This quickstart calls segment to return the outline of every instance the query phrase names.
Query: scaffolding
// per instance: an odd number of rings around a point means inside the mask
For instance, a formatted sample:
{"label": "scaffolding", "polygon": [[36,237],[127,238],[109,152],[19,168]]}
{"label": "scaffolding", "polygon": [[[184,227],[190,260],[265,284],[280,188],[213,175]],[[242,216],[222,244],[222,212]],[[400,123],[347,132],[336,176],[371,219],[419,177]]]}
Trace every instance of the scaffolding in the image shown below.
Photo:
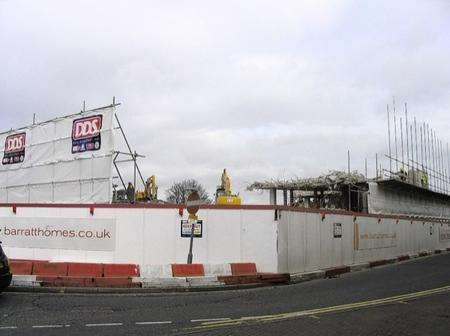
{"label": "scaffolding", "polygon": [[[139,154],[134,150],[132,148],[129,142],[124,129],[115,110],[114,111],[114,118],[117,124],[114,129],[118,130],[126,146],[126,150],[124,151],[115,150],[112,162],[117,175],[112,177],[114,179],[118,179],[123,189],[118,189],[119,185],[113,182],[113,203],[121,203],[125,202],[132,203],[136,203],[136,193],[139,180],[145,189],[146,184],[138,163],[138,158],[145,158],[145,156]],[[133,182],[129,182],[132,185],[133,193],[127,193],[128,186],[127,186],[123,177],[121,165],[126,163],[133,163]],[[102,107],[103,108],[111,107],[115,109],[117,107],[121,105],[121,103],[116,101],[115,96],[112,99],[112,104]],[[86,112],[86,102],[83,100],[83,109],[81,112]]]}
{"label": "scaffolding", "polygon": [[[376,176],[381,180],[394,180],[399,181],[438,193],[446,195],[450,195],[450,164],[449,145],[438,138],[435,131],[425,122],[418,122],[415,116],[411,119],[408,114],[408,107],[406,103],[404,105],[404,116],[399,118],[399,124],[397,121],[398,117],[394,100],[393,102],[392,113],[389,105],[387,105],[387,123],[388,145],[388,152],[385,156],[388,161],[388,169],[380,169],[380,174]],[[392,125],[394,129],[392,133]]]}

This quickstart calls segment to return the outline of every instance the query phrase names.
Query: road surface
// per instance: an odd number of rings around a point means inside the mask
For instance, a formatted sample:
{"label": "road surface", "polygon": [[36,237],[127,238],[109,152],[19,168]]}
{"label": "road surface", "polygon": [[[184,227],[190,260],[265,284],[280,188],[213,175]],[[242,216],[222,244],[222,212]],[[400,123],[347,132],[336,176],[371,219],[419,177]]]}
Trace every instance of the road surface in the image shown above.
{"label": "road surface", "polygon": [[202,335],[420,335],[450,335],[450,254],[444,254],[344,275],[338,278],[317,280],[294,285],[270,287],[235,291],[165,294],[121,295],[92,294],[88,295],[64,294],[4,293],[0,296],[0,335],[183,335],[187,334]]}

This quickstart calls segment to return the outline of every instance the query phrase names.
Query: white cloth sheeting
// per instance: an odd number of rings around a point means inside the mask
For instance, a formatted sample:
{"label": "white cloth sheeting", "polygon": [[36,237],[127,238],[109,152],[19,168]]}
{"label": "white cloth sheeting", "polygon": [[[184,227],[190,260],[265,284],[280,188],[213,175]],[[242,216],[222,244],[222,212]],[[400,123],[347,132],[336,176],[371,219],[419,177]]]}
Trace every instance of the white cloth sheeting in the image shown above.
{"label": "white cloth sheeting", "polygon": [[[25,160],[21,163],[4,165],[0,162],[0,202],[17,203],[32,203],[36,202],[51,203],[110,203],[112,196],[111,188],[112,180],[112,162],[114,150],[114,142],[113,119],[115,111],[111,107],[92,111],[31,126],[21,130],[0,134],[0,160],[4,157],[5,141],[8,135],[26,132]],[[95,115],[102,115],[101,146],[99,150],[72,154],[72,128],[74,120]]]}

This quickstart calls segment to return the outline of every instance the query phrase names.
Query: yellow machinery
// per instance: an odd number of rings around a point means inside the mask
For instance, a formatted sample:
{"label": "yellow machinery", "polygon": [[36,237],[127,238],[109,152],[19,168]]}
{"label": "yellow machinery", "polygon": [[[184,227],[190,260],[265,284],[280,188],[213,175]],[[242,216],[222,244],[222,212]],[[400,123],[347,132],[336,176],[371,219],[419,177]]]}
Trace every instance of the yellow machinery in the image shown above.
{"label": "yellow machinery", "polygon": [[231,181],[226,171],[226,169],[224,169],[222,174],[221,181],[221,185],[217,187],[216,196],[216,204],[221,205],[228,205],[233,206],[242,204],[241,203],[241,198],[237,195],[233,195],[231,189]]}
{"label": "yellow machinery", "polygon": [[156,183],[156,177],[157,176],[153,175],[152,176],[148,178],[146,182],[145,189],[142,191],[137,191],[136,194],[136,201],[141,202],[149,202],[147,201],[153,202],[158,200],[157,195],[158,187]]}

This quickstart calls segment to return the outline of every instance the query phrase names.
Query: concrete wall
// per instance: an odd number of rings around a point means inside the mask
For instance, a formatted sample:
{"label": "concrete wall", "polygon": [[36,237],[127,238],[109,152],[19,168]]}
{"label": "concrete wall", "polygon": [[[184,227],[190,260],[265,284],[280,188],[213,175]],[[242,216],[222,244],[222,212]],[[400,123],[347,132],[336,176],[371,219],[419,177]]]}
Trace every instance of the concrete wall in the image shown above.
{"label": "concrete wall", "polygon": [[[344,265],[350,265],[392,258],[408,254],[413,254],[423,251],[431,251],[450,247],[450,236],[446,239],[444,234],[440,235],[440,233],[450,232],[450,225],[436,222],[428,222],[406,219],[396,219],[381,217],[357,216],[355,220],[353,215],[326,214],[323,220],[321,213],[310,213],[295,211],[281,211],[278,223],[278,272],[302,273]],[[342,237],[334,237],[334,223],[341,223]]]}
{"label": "concrete wall", "polygon": [[424,216],[442,217],[446,218],[450,218],[450,203],[442,198],[434,197],[426,193],[414,192],[407,192],[404,190],[394,190],[385,186],[380,185],[372,181],[369,185],[369,194],[368,201],[369,213],[376,214],[404,214]]}

